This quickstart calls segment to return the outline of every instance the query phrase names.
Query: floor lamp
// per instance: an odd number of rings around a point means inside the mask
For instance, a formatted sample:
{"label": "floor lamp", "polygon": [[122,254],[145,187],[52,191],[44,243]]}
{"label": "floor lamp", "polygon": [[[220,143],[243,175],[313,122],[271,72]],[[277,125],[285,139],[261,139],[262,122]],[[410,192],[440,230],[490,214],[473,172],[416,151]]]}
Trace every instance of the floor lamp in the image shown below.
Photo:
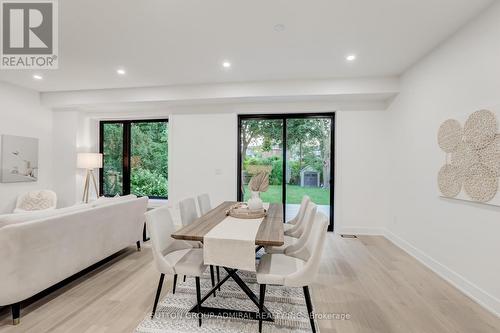
{"label": "floor lamp", "polygon": [[90,186],[90,182],[92,182],[97,197],[99,196],[99,192],[97,186],[97,184],[94,173],[94,169],[103,167],[103,161],[102,154],[98,153],[79,153],[77,157],[77,167],[86,170],[86,175],[84,185],[84,189],[82,201],[88,204],[89,198]]}

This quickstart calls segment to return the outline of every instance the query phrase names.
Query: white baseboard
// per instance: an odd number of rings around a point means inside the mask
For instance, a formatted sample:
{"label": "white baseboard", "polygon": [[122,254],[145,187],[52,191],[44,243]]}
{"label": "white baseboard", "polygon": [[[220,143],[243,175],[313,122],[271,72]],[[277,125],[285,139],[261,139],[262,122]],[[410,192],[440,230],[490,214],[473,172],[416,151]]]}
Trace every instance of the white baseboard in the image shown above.
{"label": "white baseboard", "polygon": [[[384,231],[384,236],[394,244],[403,250],[444,279],[480,305],[495,315],[500,318],[500,300],[491,295],[462,276],[432,258],[414,246],[390,231],[386,229]],[[377,232],[375,235],[379,235]]]}

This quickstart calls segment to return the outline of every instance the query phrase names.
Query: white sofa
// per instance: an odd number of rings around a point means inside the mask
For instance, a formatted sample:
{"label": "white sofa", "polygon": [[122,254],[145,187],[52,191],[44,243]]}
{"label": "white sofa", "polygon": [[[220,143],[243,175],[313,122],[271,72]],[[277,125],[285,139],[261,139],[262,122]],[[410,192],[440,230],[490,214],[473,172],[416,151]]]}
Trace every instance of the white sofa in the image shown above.
{"label": "white sofa", "polygon": [[2,247],[0,254],[0,306],[12,306],[14,324],[19,323],[20,302],[27,299],[69,277],[121,250],[137,242],[139,251],[148,198],[129,198],[115,200],[101,200],[94,204],[83,205],[42,213],[38,219],[27,221],[13,221],[4,216],[3,227],[0,219],[0,243]]}

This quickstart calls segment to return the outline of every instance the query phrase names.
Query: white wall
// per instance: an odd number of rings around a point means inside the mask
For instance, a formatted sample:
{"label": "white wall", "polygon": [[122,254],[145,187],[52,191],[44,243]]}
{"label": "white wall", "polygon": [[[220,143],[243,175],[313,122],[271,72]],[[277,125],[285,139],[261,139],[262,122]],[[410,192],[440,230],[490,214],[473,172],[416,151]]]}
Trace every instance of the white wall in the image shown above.
{"label": "white wall", "polygon": [[336,115],[336,157],[335,218],[336,232],[344,234],[369,234],[373,235],[383,234],[386,223],[389,216],[387,212],[389,199],[387,193],[391,190],[391,185],[388,179],[389,157],[391,157],[389,131],[389,111],[338,111]]}
{"label": "white wall", "polygon": [[11,212],[15,205],[16,198],[20,194],[33,189],[52,189],[52,167],[53,163],[52,154],[52,112],[47,108],[40,106],[39,95],[37,92],[12,85],[6,83],[0,82],[0,134],[6,134],[20,136],[34,137],[39,139],[39,181],[32,183],[12,183],[8,184],[0,183],[0,213],[4,213]]}
{"label": "white wall", "polygon": [[393,147],[391,153],[395,156],[391,171],[395,186],[391,204],[392,216],[388,223],[389,237],[488,308],[500,315],[500,262],[497,257],[500,252],[500,208],[439,198],[436,180],[438,171],[444,161],[444,156],[437,144],[437,131],[441,123],[448,118],[457,118],[463,123],[469,114],[479,109],[497,106],[495,110],[500,122],[500,3],[494,6],[408,72],[402,78],[401,92],[389,109],[392,115]]}
{"label": "white wall", "polygon": [[169,200],[172,205],[177,204],[182,199],[203,193],[210,193],[213,206],[225,200],[236,200],[237,186],[237,114],[172,114],[169,119]]}

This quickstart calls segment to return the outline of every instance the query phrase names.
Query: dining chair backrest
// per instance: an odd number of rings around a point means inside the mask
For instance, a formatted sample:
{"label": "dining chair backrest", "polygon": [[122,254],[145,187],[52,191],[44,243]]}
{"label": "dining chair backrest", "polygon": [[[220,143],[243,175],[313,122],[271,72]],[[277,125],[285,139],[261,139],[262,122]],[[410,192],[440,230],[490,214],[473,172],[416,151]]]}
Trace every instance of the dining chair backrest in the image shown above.
{"label": "dining chair backrest", "polygon": [[179,203],[180,209],[181,222],[183,226],[186,226],[190,224],[199,217],[198,216],[196,205],[194,198],[188,198],[183,200]]}
{"label": "dining chair backrest", "polygon": [[[303,234],[306,229],[308,222],[312,222],[313,219],[317,209],[317,205],[313,202],[312,201],[308,201],[303,217],[297,223],[293,228],[288,231],[287,230],[287,235],[299,238]],[[314,210],[314,213],[311,212]]]}
{"label": "dining chair backrest", "polygon": [[307,261],[310,257],[311,253],[307,246],[313,226],[322,216],[324,214],[317,214],[317,206],[313,203],[309,203],[309,204],[304,215],[304,230],[300,237],[297,240],[297,241],[290,245],[285,249],[285,254],[291,256]]}
{"label": "dining chair backrest", "polygon": [[198,196],[197,198],[200,211],[200,214],[204,215],[205,214],[209,211],[211,210],[211,204],[209,195],[205,193]]}
{"label": "dining chair backrest", "polygon": [[152,244],[153,257],[158,270],[164,273],[169,273],[164,271],[171,269],[173,274],[173,269],[164,257],[173,247],[175,241],[170,235],[175,232],[175,227],[169,209],[165,206],[150,211],[145,214],[147,229],[149,232]]}
{"label": "dining chair backrest", "polygon": [[309,259],[295,272],[285,277],[284,285],[291,287],[301,287],[310,285],[314,283],[319,271],[321,259],[324,247],[324,244],[327,232],[328,224],[328,218],[322,212],[318,213],[319,217],[314,223],[311,229],[311,232],[308,238],[306,246],[311,255]]}
{"label": "dining chair backrest", "polygon": [[300,221],[303,217],[305,213],[307,206],[310,201],[310,197],[306,195],[304,195],[301,201],[300,207],[298,212],[296,216],[291,220],[287,223],[294,224],[295,224]]}

